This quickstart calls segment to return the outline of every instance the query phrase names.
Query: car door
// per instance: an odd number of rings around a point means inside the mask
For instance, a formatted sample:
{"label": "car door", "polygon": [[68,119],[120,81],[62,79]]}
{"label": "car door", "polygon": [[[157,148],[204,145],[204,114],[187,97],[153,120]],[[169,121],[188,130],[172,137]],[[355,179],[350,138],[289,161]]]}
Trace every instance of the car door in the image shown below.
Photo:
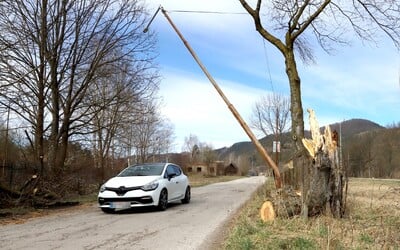
{"label": "car door", "polygon": [[[179,196],[178,190],[178,186],[179,180],[176,175],[175,169],[174,169],[173,165],[168,165],[166,170],[167,186],[168,192],[168,196],[169,200],[174,199],[178,196]],[[171,176],[171,178],[168,177]]]}
{"label": "car door", "polygon": [[185,194],[187,182],[186,184],[186,177],[182,174],[182,170],[178,167],[179,166],[173,165],[174,170],[176,175],[175,180],[177,190],[175,191],[177,192],[176,197],[178,197],[183,198]]}

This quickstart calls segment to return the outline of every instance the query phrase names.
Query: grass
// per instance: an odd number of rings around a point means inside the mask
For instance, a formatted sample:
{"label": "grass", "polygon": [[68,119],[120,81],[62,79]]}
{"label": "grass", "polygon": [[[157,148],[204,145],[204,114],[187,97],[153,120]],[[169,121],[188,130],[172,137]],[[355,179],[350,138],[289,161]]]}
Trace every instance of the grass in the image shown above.
{"label": "grass", "polygon": [[273,222],[265,223],[260,219],[259,210],[269,190],[273,189],[273,183],[268,183],[254,195],[253,199],[247,204],[234,221],[222,248],[227,249],[400,249],[400,180],[351,179],[349,183],[349,188],[347,200],[347,209],[345,217],[341,219],[335,219],[328,216],[322,216],[306,219],[297,216],[289,219],[277,218]]}

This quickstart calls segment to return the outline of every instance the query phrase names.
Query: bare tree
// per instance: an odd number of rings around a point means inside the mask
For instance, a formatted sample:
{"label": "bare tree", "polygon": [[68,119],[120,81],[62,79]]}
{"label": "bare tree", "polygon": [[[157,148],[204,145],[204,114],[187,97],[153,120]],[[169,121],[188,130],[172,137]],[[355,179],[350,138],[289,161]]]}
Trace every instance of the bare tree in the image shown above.
{"label": "bare tree", "polygon": [[102,170],[102,180],[104,180],[105,167],[108,162],[112,162],[111,149],[114,156],[118,147],[115,143],[120,138],[126,136],[125,128],[130,124],[135,123],[141,113],[140,107],[142,103],[146,101],[154,95],[154,89],[158,86],[137,77],[137,72],[127,65],[126,67],[116,68],[113,67],[113,74],[107,74],[102,78],[97,78],[94,83],[88,88],[90,90],[83,101],[89,109],[90,112],[85,111],[80,119],[76,122],[74,127],[70,127],[75,131],[74,138],[78,134],[88,135],[93,137],[92,144],[96,166]]}
{"label": "bare tree", "polygon": [[251,126],[257,130],[262,132],[266,136],[271,135],[269,134],[279,135],[286,131],[288,127],[290,107],[290,103],[289,99],[279,94],[274,94],[276,93],[261,97],[259,101],[254,104],[250,121]]}
{"label": "bare tree", "polygon": [[154,102],[157,100],[151,100],[141,105],[143,106],[136,115],[136,119],[131,123],[124,127],[125,131],[124,135],[128,138],[128,144],[126,144],[131,150],[136,157],[136,161],[141,163],[156,160],[149,157],[151,157],[159,155],[163,153],[168,153],[172,144],[173,136],[173,126],[158,113],[158,103]]}
{"label": "bare tree", "polygon": [[201,161],[208,166],[211,166],[212,163],[216,161],[217,157],[213,147],[211,144],[203,143],[201,143],[199,148]]}
{"label": "bare tree", "polygon": [[186,152],[190,154],[190,164],[192,164],[199,160],[200,152],[200,142],[197,136],[193,134],[191,134],[187,137],[185,137],[184,142],[182,149],[183,152]]}
{"label": "bare tree", "polygon": [[167,119],[165,118],[161,118],[161,121],[155,134],[155,140],[153,140],[152,153],[154,155],[158,156],[158,159],[160,162],[161,158],[160,158],[163,154],[166,158],[161,160],[167,162],[169,161],[169,160],[168,156],[172,149],[174,138],[174,127],[172,123]]}
{"label": "bare tree", "polygon": [[[312,197],[312,191],[319,188],[311,185],[321,185],[321,189],[341,191],[344,186],[336,186],[327,179],[330,175],[325,175],[316,168],[306,168],[305,165],[312,166],[317,162],[309,158],[303,144],[304,132],[304,124],[301,94],[301,82],[297,66],[297,56],[305,62],[314,61],[312,46],[319,44],[328,54],[335,45],[344,45],[349,44],[349,35],[354,34],[365,41],[377,42],[380,34],[386,34],[399,49],[400,45],[400,1],[365,1],[361,0],[351,1],[320,0],[314,1],[304,0],[300,1],[296,0],[284,1],[277,0],[265,2],[259,0],[252,6],[245,0],[238,0],[254,20],[255,28],[260,35],[280,51],[285,60],[285,67],[290,87],[290,104],[292,126],[291,127],[292,138],[297,151],[296,155],[305,157],[295,159],[295,168],[303,170],[302,184],[304,193],[307,197],[303,200],[302,209],[303,216],[308,216],[308,211],[324,211],[326,197]],[[310,180],[318,177],[326,178],[324,182],[317,184],[317,180]],[[339,207],[333,214],[341,216],[343,208]],[[309,207],[311,200],[316,201],[313,208]],[[318,206],[323,207],[318,210]]]}
{"label": "bare tree", "polygon": [[[93,111],[84,101],[91,86],[97,78],[105,78],[104,74],[111,73],[110,68],[125,65],[117,62],[126,62],[133,66],[136,73],[154,75],[153,67],[154,49],[154,34],[142,32],[146,19],[145,9],[139,0],[104,0],[99,1],[79,0],[73,1],[51,0],[37,0],[17,1],[6,0],[0,2],[0,27],[2,31],[0,35],[0,64],[1,101],[4,106],[9,103],[15,113],[22,119],[31,124],[35,154],[43,169],[43,159],[46,159],[49,169],[62,170],[66,158],[69,138],[85,124],[80,122],[82,117]],[[44,140],[49,142],[46,151]]]}

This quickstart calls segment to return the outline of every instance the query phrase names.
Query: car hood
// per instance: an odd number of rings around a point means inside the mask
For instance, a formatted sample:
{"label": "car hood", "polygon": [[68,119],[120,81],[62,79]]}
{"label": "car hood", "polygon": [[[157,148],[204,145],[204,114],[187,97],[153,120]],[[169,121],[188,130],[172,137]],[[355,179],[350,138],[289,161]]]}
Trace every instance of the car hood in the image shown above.
{"label": "car hood", "polygon": [[129,177],[114,177],[107,181],[105,184],[106,187],[112,187],[117,188],[122,186],[129,187],[133,187],[142,186],[149,183],[153,181],[162,178],[159,176],[131,176]]}

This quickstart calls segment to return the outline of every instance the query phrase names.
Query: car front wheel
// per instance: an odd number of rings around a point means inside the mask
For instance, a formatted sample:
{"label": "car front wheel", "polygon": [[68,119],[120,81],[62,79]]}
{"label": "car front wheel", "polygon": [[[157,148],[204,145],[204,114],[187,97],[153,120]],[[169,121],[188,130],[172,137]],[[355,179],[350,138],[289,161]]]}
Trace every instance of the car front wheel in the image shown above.
{"label": "car front wheel", "polygon": [[186,189],[184,198],[180,201],[184,204],[188,204],[190,202],[191,196],[191,192],[190,187],[189,185]]}
{"label": "car front wheel", "polygon": [[160,193],[158,205],[158,209],[161,211],[163,211],[167,209],[168,201],[168,194],[166,189],[163,189]]}

